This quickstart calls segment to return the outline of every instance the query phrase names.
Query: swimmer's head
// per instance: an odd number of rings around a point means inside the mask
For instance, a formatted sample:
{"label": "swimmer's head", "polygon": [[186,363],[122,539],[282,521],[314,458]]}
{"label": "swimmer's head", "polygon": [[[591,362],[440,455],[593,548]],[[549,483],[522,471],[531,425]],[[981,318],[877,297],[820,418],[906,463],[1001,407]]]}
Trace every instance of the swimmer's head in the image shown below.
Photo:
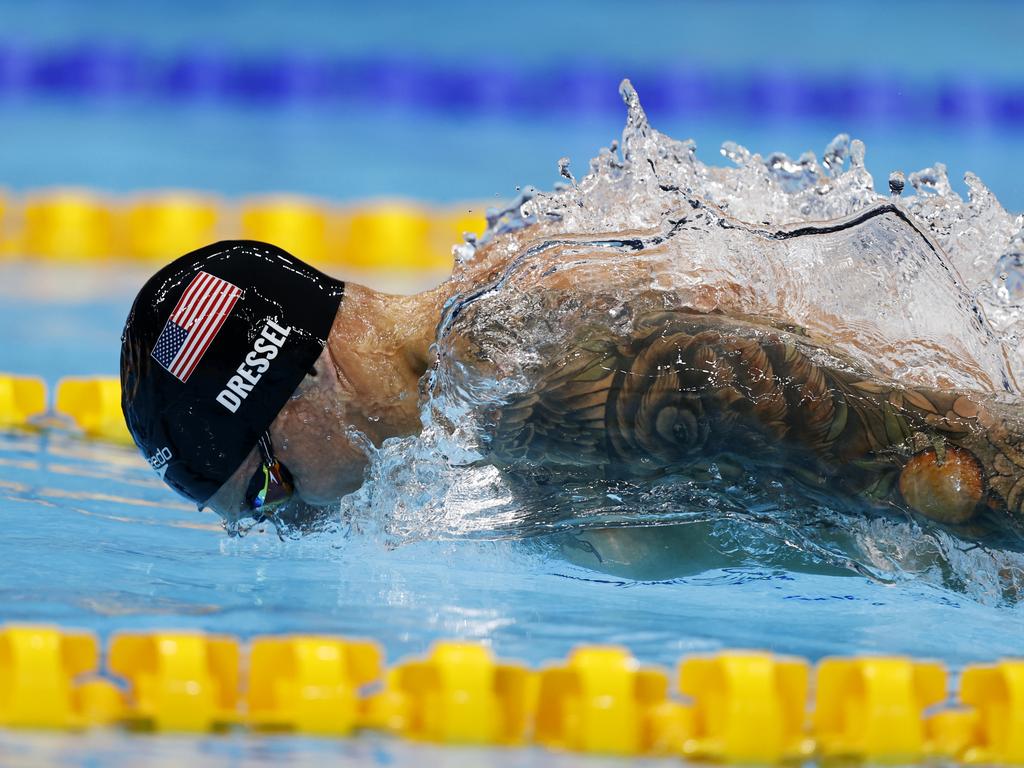
{"label": "swimmer's head", "polygon": [[[329,400],[329,394],[309,383],[330,366],[326,343],[345,291],[345,284],[313,269],[276,246],[252,241],[225,241],[194,251],[164,267],[144,285],[131,309],[123,333],[121,355],[122,407],[130,433],[152,467],[170,487],[202,507],[227,487],[235,496],[244,481],[243,495],[255,495],[257,506],[288,494],[296,480],[280,461],[276,466],[272,424],[281,420],[307,425],[316,418],[317,399]],[[334,453],[355,449],[341,445]],[[304,441],[315,452],[316,442]],[[305,462],[306,472],[316,465]]]}

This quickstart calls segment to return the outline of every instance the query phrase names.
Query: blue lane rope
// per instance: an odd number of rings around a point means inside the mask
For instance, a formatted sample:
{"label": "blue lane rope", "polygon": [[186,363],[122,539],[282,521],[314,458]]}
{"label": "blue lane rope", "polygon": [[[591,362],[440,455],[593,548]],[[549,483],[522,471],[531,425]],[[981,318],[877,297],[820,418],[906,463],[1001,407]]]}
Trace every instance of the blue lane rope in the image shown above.
{"label": "blue lane rope", "polygon": [[291,103],[324,106],[365,103],[449,112],[497,114],[535,113],[618,114],[623,110],[616,88],[623,75],[631,77],[649,110],[660,115],[755,117],[762,119],[914,120],[963,126],[988,125],[1019,130],[1024,128],[1024,82],[986,82],[967,78],[916,82],[880,75],[830,75],[783,70],[722,72],[682,65],[641,71],[600,62],[576,62],[557,67],[522,68],[492,62],[456,64],[404,56],[326,57],[280,54],[262,57],[240,56],[218,51],[189,51],[162,55],[133,48],[97,44],[34,49],[0,41],[0,100],[23,95],[256,103]]}

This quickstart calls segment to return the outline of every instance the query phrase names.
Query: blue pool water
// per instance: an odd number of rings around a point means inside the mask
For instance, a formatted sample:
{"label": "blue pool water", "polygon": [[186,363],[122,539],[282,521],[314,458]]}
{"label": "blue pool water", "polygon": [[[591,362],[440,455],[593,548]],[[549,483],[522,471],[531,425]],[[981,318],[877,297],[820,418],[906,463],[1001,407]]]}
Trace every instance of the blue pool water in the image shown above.
{"label": "blue pool water", "polygon": [[[367,6],[315,1],[287,9],[277,3],[137,3],[109,0],[85,8],[70,0],[46,0],[36,3],[0,2],[0,122],[10,139],[0,144],[0,186],[18,190],[56,183],[85,184],[116,191],[191,186],[227,194],[284,190],[347,199],[393,194],[446,201],[513,197],[517,185],[551,186],[558,157],[571,156],[577,170],[621,130],[623,114],[615,91],[622,77],[632,78],[660,130],[696,140],[703,159],[714,159],[723,140],[733,140],[762,153],[820,151],[836,133],[847,132],[868,144],[868,167],[882,186],[889,172],[947,163],[954,185],[971,169],[1013,210],[1024,209],[1024,94],[1024,54],[1015,33],[1024,23],[1020,6],[1000,0],[973,3],[968,14],[958,2],[862,2],[847,10],[802,0],[781,6],[744,0],[721,10],[716,3],[637,2],[627,10],[609,2],[483,4],[460,1],[431,7],[405,0],[390,5],[385,18]],[[283,60],[364,61],[405,76],[437,69],[485,85],[489,74],[523,76],[537,106],[523,109],[420,98],[417,86],[398,87],[387,78],[350,99],[249,100],[153,95],[152,90],[82,85],[66,89],[31,83],[24,58],[58,59],[91,54],[112,68],[179,55],[272,65]],[[687,83],[689,77],[710,77],[711,103],[685,98],[685,89],[657,100],[658,82]],[[832,83],[810,96],[793,93],[799,82]],[[1005,92],[1009,103],[986,107],[984,93]]]}
{"label": "blue pool water", "polygon": [[[995,607],[916,582],[885,586],[854,576],[817,576],[756,567],[722,569],[666,583],[619,581],[540,556],[528,546],[511,542],[416,542],[393,550],[369,536],[314,535],[284,542],[271,533],[228,540],[212,513],[199,513],[166,490],[133,450],[88,442],[67,435],[0,432],[0,528],[4,533],[5,569],[0,585],[0,614],[5,620],[44,622],[91,629],[106,637],[116,630],[189,627],[244,636],[294,631],[364,636],[380,640],[390,661],[424,652],[435,639],[458,638],[486,642],[499,655],[538,664],[562,657],[580,643],[622,643],[644,661],[673,667],[681,655],[727,648],[760,648],[812,657],[863,652],[910,654],[941,659],[953,666],[1022,652],[1024,610]],[[11,766],[50,764],[83,766],[190,765],[336,765],[556,766],[581,764],[576,756],[554,756],[537,750],[509,751],[414,746],[374,737],[348,742],[285,737],[203,737],[125,736],[108,733],[64,735],[0,732],[0,763]],[[93,271],[1,265],[0,323],[20,343],[4,348],[3,368],[43,374],[52,383],[66,373],[113,373],[113,343],[140,272]],[[593,758],[587,764],[614,766],[618,761]],[[651,765],[677,765],[677,761],[651,761]],[[15,286],[36,286],[28,295]]]}
{"label": "blue pool water", "polygon": [[[217,47],[231,55],[385,56],[409,68],[422,59],[471,73],[484,66],[544,73],[571,63],[616,103],[618,80],[632,74],[643,98],[645,72],[703,70],[743,84],[766,72],[789,84],[807,76],[854,76],[864,82],[896,82],[906,99],[895,112],[791,113],[768,98],[765,116],[747,108],[663,109],[651,99],[651,120],[667,134],[697,139],[700,157],[711,161],[722,141],[735,140],[760,153],[818,151],[841,130],[866,141],[868,168],[883,187],[889,171],[946,162],[956,185],[965,170],[975,170],[1009,210],[1024,210],[1024,120],[990,120],[978,105],[947,119],[914,114],[912,97],[950,83],[965,93],[1019,92],[1024,56],[1016,38],[1024,19],[1014,3],[980,2],[965,14],[952,4],[867,2],[842,12],[818,3],[730,3],[726,17],[712,5],[658,2],[627,10],[620,4],[567,3],[555,14],[543,3],[517,3],[514,7],[397,3],[385,24],[371,10],[315,1],[296,12],[277,3],[76,3],[0,3],[0,187],[17,192],[54,184],[77,184],[120,193],[169,187],[197,188],[229,196],[286,190],[345,201],[393,194],[439,202],[508,200],[522,184],[548,187],[557,179],[556,160],[568,154],[579,176],[597,149],[620,134],[625,112],[579,99],[547,111],[450,110],[387,99],[282,105],[18,90],[4,81],[7,50],[60,51],[81,44],[118,45],[155,55]],[[367,636],[381,641],[390,661],[425,651],[434,639],[459,638],[487,642],[498,655],[538,664],[561,657],[579,643],[622,643],[644,661],[672,667],[681,655],[730,647],[759,648],[811,657],[864,652],[910,654],[941,659],[952,666],[1024,652],[1024,608],[993,605],[913,580],[887,586],[854,576],[815,575],[749,565],[663,582],[621,581],[566,564],[523,542],[421,541],[393,548],[376,536],[321,533],[284,541],[268,531],[230,540],[212,513],[201,513],[168,492],[132,449],[81,440],[70,433],[0,431],[0,519],[6,565],[0,583],[0,620],[51,622],[94,630],[104,638],[121,629],[189,627],[244,636],[295,631]],[[62,266],[0,261],[0,371],[44,376],[52,386],[65,375],[116,375],[119,333],[129,305],[148,272],[136,266]],[[229,737],[200,739],[93,734],[78,736],[0,733],[0,761],[5,765],[269,764],[496,765],[570,765],[578,762],[533,752],[448,751],[370,739],[354,742]]]}
{"label": "blue pool water", "polygon": [[13,768],[33,768],[40,765],[65,765],[86,768],[134,768],[139,765],[176,767],[187,764],[196,768],[227,765],[321,767],[327,762],[339,768],[364,768],[368,766],[387,766],[391,768],[418,768],[425,765],[446,768],[569,768],[582,765],[592,768],[614,768],[624,765],[637,765],[652,768],[678,767],[681,763],[673,759],[637,759],[626,762],[618,758],[587,757],[536,750],[491,750],[464,747],[455,749],[426,744],[410,744],[369,737],[353,740],[304,739],[278,736],[273,737],[229,736],[197,738],[184,736],[92,734],[70,737],[55,737],[49,734],[0,732],[0,761]]}
{"label": "blue pool water", "polygon": [[[391,659],[423,651],[436,638],[484,640],[499,654],[536,663],[561,657],[579,643],[623,643],[644,660],[671,666],[682,654],[731,647],[754,647],[818,658],[828,654],[864,652],[904,653],[940,658],[953,665],[1020,652],[1024,615],[1020,608],[995,607],[913,581],[889,587],[854,576],[807,575],[752,566],[714,571],[670,582],[645,583],[616,580],[550,559],[525,544],[513,542],[423,541],[390,549],[376,537],[324,532],[284,542],[271,532],[227,539],[213,513],[200,513],[165,489],[133,450],[83,441],[67,435],[10,432],[0,435],[0,521],[5,539],[5,574],[0,586],[0,616],[14,620],[52,621],[107,633],[122,628],[193,627],[248,636],[266,632],[313,631],[379,638]],[[5,349],[4,368],[44,375],[50,382],[67,373],[114,373],[114,346],[140,270],[89,271],[90,281],[76,268],[2,265],[0,321],[20,343]]]}

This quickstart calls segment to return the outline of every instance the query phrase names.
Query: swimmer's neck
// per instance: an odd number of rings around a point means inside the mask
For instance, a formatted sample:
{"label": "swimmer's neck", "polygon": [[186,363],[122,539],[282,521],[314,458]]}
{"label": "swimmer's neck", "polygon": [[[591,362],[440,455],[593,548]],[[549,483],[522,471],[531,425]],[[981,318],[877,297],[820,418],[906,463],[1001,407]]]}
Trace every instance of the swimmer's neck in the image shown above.
{"label": "swimmer's neck", "polygon": [[331,330],[328,345],[344,389],[365,414],[374,443],[390,437],[419,433],[420,426],[418,401],[419,381],[431,363],[430,347],[434,340],[445,292],[439,288],[411,296],[385,294],[357,284],[346,283],[346,292]]}

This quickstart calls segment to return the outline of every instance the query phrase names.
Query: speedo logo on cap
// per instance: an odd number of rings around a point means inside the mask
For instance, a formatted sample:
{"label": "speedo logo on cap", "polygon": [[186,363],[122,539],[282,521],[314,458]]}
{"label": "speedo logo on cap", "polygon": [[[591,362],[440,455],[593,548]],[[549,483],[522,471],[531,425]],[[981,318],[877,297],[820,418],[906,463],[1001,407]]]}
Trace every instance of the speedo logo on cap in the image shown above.
{"label": "speedo logo on cap", "polygon": [[168,463],[172,457],[172,453],[169,448],[165,446],[159,449],[147,458],[148,463],[157,473],[162,480],[167,472]]}
{"label": "speedo logo on cap", "polygon": [[243,363],[236,369],[236,374],[230,377],[224,389],[217,395],[216,400],[234,414],[270,367],[271,361],[275,359],[291,331],[291,327],[283,327],[273,320],[268,320],[253,345],[253,349],[246,356]]}
{"label": "speedo logo on cap", "polygon": [[237,286],[203,271],[199,271],[182,294],[159,336],[151,354],[158,363],[182,382],[187,382],[223,325],[242,292]]}

